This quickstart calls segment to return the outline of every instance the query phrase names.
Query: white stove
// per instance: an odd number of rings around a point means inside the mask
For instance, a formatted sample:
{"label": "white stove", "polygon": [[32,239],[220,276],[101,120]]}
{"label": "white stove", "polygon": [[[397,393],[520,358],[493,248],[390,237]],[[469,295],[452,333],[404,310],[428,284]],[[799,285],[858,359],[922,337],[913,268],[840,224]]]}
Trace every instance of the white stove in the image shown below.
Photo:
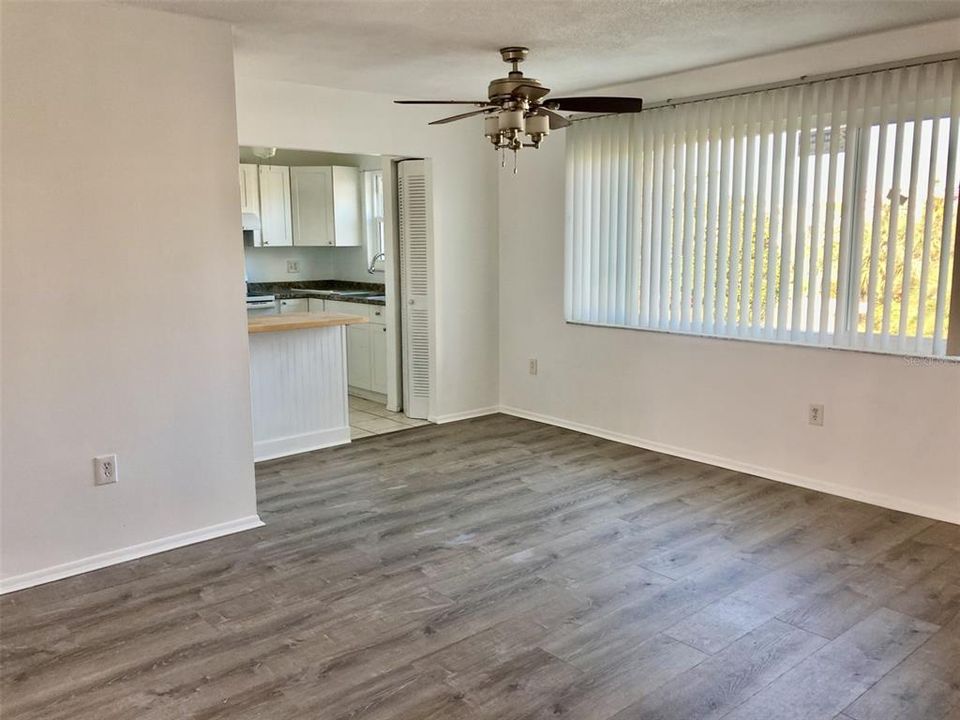
{"label": "white stove", "polygon": [[246,299],[247,303],[266,302],[273,302],[276,300],[275,295],[270,294],[266,295],[247,295]]}
{"label": "white stove", "polygon": [[254,314],[272,314],[278,312],[277,302],[274,295],[269,294],[267,295],[248,295],[246,298],[246,306],[248,311],[254,311]]}

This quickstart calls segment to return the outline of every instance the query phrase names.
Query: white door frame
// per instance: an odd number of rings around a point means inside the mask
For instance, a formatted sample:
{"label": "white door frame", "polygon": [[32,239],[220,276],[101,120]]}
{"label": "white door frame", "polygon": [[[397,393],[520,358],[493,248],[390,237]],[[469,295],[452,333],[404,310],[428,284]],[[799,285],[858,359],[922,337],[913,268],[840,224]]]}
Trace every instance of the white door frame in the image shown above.
{"label": "white door frame", "polygon": [[393,157],[383,157],[381,168],[383,176],[384,232],[386,255],[384,262],[384,277],[386,304],[387,388],[387,409],[396,413],[402,409],[403,386],[401,328],[402,317],[400,305],[399,250],[399,235],[397,199],[397,159]]}

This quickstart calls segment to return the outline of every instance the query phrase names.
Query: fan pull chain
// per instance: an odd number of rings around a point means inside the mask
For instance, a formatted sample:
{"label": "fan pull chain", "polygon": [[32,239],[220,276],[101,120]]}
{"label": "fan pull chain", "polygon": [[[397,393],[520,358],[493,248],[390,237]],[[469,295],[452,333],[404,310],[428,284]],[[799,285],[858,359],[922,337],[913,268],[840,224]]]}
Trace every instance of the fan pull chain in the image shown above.
{"label": "fan pull chain", "polygon": [[505,149],[501,148],[501,168],[505,168],[506,161],[505,154]]}

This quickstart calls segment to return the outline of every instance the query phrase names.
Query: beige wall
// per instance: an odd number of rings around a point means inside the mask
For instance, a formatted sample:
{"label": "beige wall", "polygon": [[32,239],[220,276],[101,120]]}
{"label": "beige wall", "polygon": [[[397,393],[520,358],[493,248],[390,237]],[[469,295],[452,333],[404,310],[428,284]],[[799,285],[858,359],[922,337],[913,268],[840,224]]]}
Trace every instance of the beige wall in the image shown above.
{"label": "beige wall", "polygon": [[[500,360],[501,403],[509,410],[641,445],[920,514],[960,522],[960,364],[859,353],[568,325],[563,320],[564,152],[559,132],[539,152],[528,155],[517,178],[503,174],[500,183]],[[960,23],[952,22],[844,41],[616,88],[655,101],[956,49]],[[805,416],[810,403],[825,403],[825,427],[810,427]],[[528,375],[528,358],[539,359],[539,375]]]}
{"label": "beige wall", "polygon": [[242,144],[337,152],[431,158],[434,183],[437,355],[436,416],[442,420],[496,406],[498,398],[498,313],[497,156],[484,141],[480,120],[429,127],[428,121],[443,116],[443,109],[394,106],[392,97],[290,83],[237,78],[238,133]]}
{"label": "beige wall", "polygon": [[[236,172],[237,147],[231,31],[224,25],[142,10],[81,3],[4,3],[2,23],[2,498],[0,571],[6,589],[24,581],[24,574],[71,572],[171,544],[256,523],[243,279]],[[101,487],[93,485],[92,457],[109,452],[119,454],[119,484]]]}

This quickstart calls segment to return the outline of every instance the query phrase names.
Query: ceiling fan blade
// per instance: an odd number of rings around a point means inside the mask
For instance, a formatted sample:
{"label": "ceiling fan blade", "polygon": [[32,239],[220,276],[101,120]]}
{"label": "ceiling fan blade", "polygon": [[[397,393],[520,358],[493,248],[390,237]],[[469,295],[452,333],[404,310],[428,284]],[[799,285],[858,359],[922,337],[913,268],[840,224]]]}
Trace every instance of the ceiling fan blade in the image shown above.
{"label": "ceiling fan blade", "polygon": [[539,85],[520,84],[514,90],[514,94],[521,95],[531,102],[537,102],[550,93],[550,88],[543,87]]}
{"label": "ceiling fan blade", "polygon": [[444,124],[477,115],[489,113],[494,110],[499,110],[500,108],[496,106],[492,106],[460,114],[434,121],[429,123],[429,125],[433,125]]}
{"label": "ceiling fan blade", "polygon": [[488,104],[488,101],[471,101],[449,100],[395,100],[394,103],[399,104],[464,104],[469,105],[484,106]]}
{"label": "ceiling fan blade", "polygon": [[636,113],[642,110],[642,98],[588,96],[587,97],[552,98],[547,101],[551,108],[575,112],[612,113]]}
{"label": "ceiling fan blade", "polygon": [[555,130],[564,128],[572,124],[570,120],[556,112],[546,107],[541,107],[537,110],[537,114],[543,115],[549,118],[550,129]]}

